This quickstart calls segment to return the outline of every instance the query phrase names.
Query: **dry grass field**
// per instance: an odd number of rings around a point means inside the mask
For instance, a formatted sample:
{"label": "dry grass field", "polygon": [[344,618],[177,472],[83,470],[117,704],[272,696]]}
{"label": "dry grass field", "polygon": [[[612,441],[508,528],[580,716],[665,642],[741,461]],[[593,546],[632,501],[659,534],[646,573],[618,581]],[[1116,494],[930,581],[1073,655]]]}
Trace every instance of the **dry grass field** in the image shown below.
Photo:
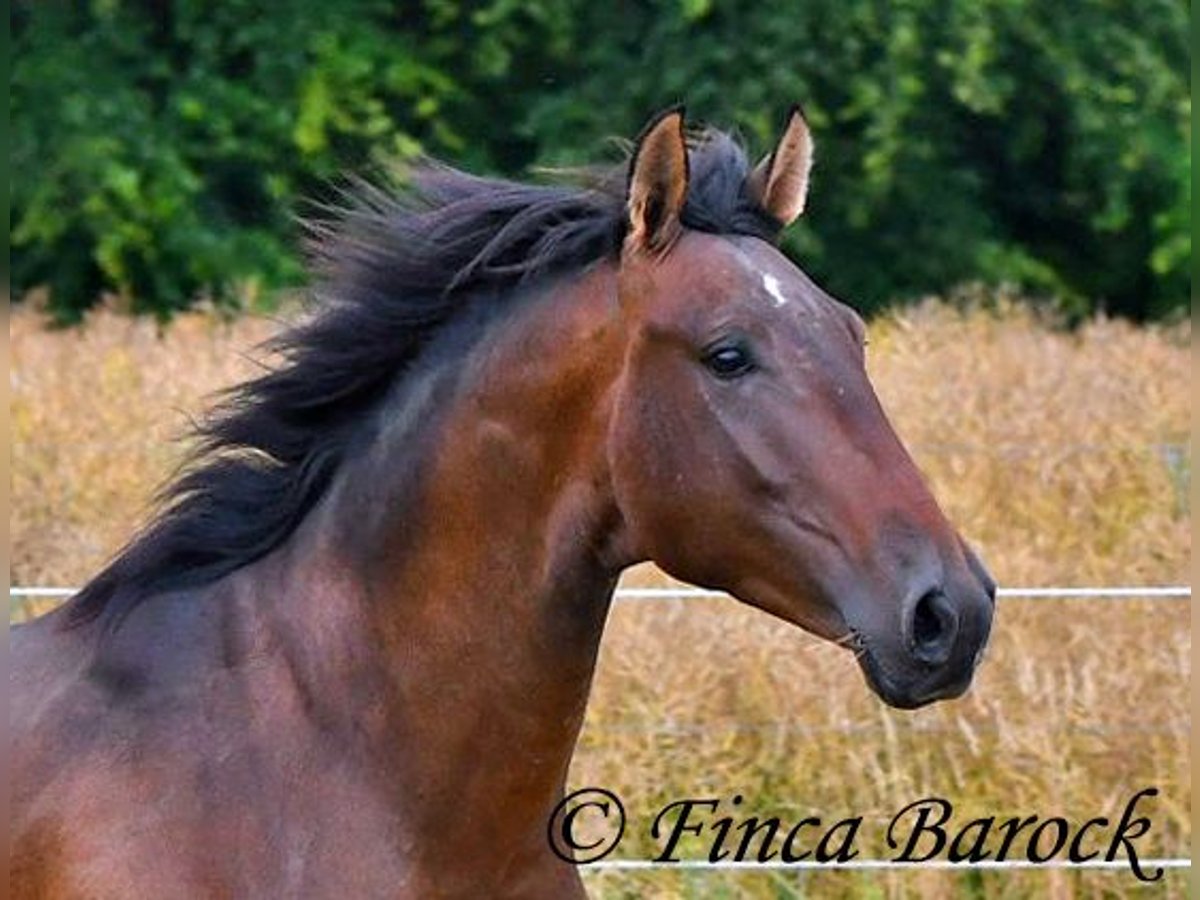
{"label": "dry grass field", "polygon": [[[572,783],[608,787],[623,798],[631,820],[619,857],[648,858],[658,852],[647,831],[655,812],[671,800],[687,797],[744,798],[741,811],[784,819],[864,817],[857,845],[863,857],[890,856],[882,835],[893,812],[930,793],[952,800],[959,821],[975,816],[1119,816],[1127,796],[1152,785],[1161,793],[1144,807],[1154,826],[1138,846],[1145,857],[1190,855],[1189,705],[1190,633],[1186,601],[1000,600],[992,647],[973,690],[962,700],[908,713],[887,710],[870,693],[848,654],[728,600],[626,601],[614,606]],[[964,310],[934,301],[872,323],[870,365],[885,406],[953,519],[980,550],[1003,586],[1186,584],[1190,558],[1189,457],[1190,332],[1186,325],[1157,330],[1097,319],[1071,334],[1054,329],[1018,303],[993,298]],[[12,316],[12,577],[15,584],[78,584],[114,550],[146,513],[149,494],[179,457],[169,439],[183,430],[205,394],[255,370],[244,352],[277,326],[260,318],[228,323],[206,315],[187,316],[162,333],[153,324],[102,313],[75,332],[47,332],[34,312]],[[1146,892],[1125,871],[712,873],[590,872],[587,883],[599,897],[855,897],[882,898],[1187,896],[1187,878],[1175,872]],[[632,572],[626,583],[665,584],[657,572]],[[682,850],[697,856],[708,847],[693,839]]]}

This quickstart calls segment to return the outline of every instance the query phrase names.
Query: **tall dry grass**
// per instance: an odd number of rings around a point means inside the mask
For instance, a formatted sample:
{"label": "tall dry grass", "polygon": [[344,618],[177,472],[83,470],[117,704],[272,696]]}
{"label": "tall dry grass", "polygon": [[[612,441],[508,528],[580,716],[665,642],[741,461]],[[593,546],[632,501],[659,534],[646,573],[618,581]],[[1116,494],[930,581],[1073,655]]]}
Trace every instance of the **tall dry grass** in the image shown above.
{"label": "tall dry grass", "polygon": [[[857,847],[865,858],[889,854],[881,835],[892,812],[930,793],[951,799],[961,815],[1117,816],[1126,797],[1146,785],[1162,792],[1147,806],[1154,828],[1140,846],[1146,855],[1187,855],[1190,830],[1187,687],[1190,670],[1189,604],[1171,601],[1001,601],[990,655],[967,698],[906,714],[886,709],[870,694],[849,655],[732,601],[669,601],[617,603],[612,614],[572,783],[606,785],[625,799],[631,822],[620,856],[649,858],[657,849],[646,833],[654,812],[672,798],[744,796],[741,810],[794,822],[811,813],[829,823],[849,815],[864,816]],[[1190,550],[1188,483],[1189,332],[1097,320],[1070,334],[1050,327],[1021,304],[1002,301],[967,312],[933,302],[872,323],[870,365],[885,406],[952,517],[1006,585],[1152,584],[1187,581]],[[185,317],[161,334],[153,324],[100,313],[80,331],[47,332],[34,314],[19,311],[12,319],[13,583],[76,584],[97,568],[145,515],[151,488],[173,469],[179,449],[168,442],[202,406],[201,397],[254,371],[243,351],[275,330],[273,323],[248,318],[232,324],[201,315]],[[591,889],[602,897],[1111,897],[1137,890],[1127,872],[657,873],[587,875]],[[1185,877],[1169,873],[1153,894],[1185,897]],[[628,583],[665,584],[663,576],[647,568],[631,574]],[[707,846],[693,840],[684,850],[701,854]]]}

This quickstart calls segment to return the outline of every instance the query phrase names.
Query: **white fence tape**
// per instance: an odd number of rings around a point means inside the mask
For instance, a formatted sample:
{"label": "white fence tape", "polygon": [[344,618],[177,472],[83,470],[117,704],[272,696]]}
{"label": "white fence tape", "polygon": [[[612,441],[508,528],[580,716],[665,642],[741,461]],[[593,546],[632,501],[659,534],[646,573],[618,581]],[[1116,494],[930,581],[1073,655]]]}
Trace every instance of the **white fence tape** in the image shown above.
{"label": "white fence tape", "polygon": [[[1000,588],[997,593],[999,598],[1026,599],[1189,599],[1192,594],[1191,586],[1126,586],[1122,587],[1028,587]],[[648,588],[621,588],[616,591],[615,598],[629,600],[680,599],[708,599],[727,598],[728,594],[722,591],[689,587],[652,587]],[[10,598],[67,598],[77,592],[79,588],[34,586],[9,588]]]}
{"label": "white fence tape", "polygon": [[[1131,599],[1150,598],[1185,599],[1191,596],[1191,586],[1132,586],[1128,587],[1033,587],[999,588],[997,593],[1000,598],[1035,599],[1091,598],[1098,599]],[[624,588],[616,590],[617,599],[657,599],[720,598],[728,596],[725,592],[698,588],[665,587],[661,588]]]}

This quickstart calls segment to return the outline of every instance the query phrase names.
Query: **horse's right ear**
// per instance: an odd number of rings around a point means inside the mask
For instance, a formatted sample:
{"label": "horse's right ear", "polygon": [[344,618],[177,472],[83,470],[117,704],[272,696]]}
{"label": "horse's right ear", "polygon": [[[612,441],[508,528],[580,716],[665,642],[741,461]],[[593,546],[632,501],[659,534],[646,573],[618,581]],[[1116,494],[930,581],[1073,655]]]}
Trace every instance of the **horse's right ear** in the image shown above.
{"label": "horse's right ear", "polygon": [[795,104],[789,112],[784,131],[775,150],[761,161],[748,178],[749,192],[763,210],[784,226],[789,225],[804,211],[809,185],[809,177],[813,156],[813,143],[810,131],[801,107]]}
{"label": "horse's right ear", "polygon": [[627,231],[625,242],[625,252],[640,252],[661,255],[670,248],[681,232],[680,216],[686,199],[688,183],[688,165],[683,108],[679,106],[662,112],[647,125],[637,140],[630,164],[626,197]]}

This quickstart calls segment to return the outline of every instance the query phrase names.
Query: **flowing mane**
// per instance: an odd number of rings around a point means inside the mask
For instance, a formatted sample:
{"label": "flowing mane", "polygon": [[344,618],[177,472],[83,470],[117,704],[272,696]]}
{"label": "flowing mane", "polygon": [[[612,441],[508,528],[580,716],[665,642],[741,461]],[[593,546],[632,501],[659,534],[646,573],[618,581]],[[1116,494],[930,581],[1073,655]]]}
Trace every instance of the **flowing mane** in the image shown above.
{"label": "flowing mane", "polygon": [[[353,439],[386,392],[410,373],[435,334],[475,303],[501,304],[523,284],[560,276],[618,255],[625,232],[625,166],[598,171],[584,184],[533,185],[473,176],[436,163],[418,166],[405,189],[395,192],[361,185],[331,220],[311,224],[315,307],[311,316],[266,344],[279,363],[266,374],[228,390],[194,434],[195,444],[180,475],[159,493],[160,510],[144,529],[68,603],[67,623],[75,625],[104,616],[114,627],[131,608],[157,593],[209,583],[265,555],[285,541],[328,488]],[[780,226],[746,194],[747,158],[739,142],[724,133],[704,130],[689,141],[690,188],[682,219],[686,227],[711,233],[751,235],[774,241]]]}

